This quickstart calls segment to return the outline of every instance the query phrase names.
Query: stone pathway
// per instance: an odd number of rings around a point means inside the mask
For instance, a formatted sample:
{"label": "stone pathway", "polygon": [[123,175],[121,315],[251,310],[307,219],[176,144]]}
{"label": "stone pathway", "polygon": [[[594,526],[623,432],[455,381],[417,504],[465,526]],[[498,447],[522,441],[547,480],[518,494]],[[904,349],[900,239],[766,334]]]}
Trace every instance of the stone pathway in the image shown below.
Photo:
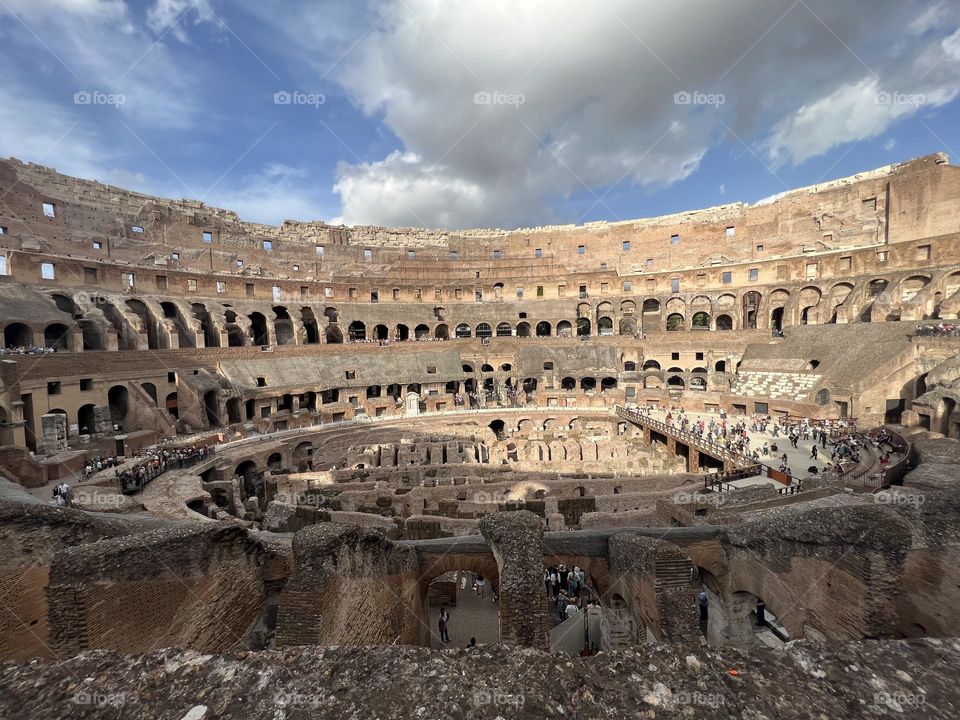
{"label": "stone pathway", "polygon": [[465,648],[471,637],[475,637],[478,645],[497,643],[499,639],[499,609],[497,604],[492,601],[492,595],[488,582],[486,597],[482,598],[470,590],[469,582],[466,590],[458,590],[457,606],[447,610],[450,615],[448,633],[451,641],[449,645],[440,644],[438,626],[440,607],[431,606],[428,611],[431,636],[431,647],[435,649],[448,648]]}

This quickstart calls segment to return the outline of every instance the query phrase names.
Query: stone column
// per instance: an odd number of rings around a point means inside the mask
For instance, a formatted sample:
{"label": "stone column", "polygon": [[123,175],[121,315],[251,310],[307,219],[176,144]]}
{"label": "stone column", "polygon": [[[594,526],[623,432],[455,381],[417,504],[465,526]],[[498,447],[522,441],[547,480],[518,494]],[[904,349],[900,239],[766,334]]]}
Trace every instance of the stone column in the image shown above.
{"label": "stone column", "polygon": [[490,545],[497,563],[500,583],[499,596],[500,640],[504,643],[549,650],[549,634],[546,593],[543,581],[543,529],[539,517],[528,511],[495,512],[482,518],[479,525],[481,533]]}

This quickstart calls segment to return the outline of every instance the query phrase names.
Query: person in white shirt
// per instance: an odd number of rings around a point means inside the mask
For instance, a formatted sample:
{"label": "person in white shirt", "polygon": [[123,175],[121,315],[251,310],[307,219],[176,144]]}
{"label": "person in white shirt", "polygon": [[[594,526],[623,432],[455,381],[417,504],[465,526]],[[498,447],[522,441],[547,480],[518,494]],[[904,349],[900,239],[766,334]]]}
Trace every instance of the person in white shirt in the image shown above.
{"label": "person in white shirt", "polygon": [[575,601],[571,598],[568,603],[565,609],[565,614],[568,619],[572,617],[578,613],[579,609],[575,603]]}

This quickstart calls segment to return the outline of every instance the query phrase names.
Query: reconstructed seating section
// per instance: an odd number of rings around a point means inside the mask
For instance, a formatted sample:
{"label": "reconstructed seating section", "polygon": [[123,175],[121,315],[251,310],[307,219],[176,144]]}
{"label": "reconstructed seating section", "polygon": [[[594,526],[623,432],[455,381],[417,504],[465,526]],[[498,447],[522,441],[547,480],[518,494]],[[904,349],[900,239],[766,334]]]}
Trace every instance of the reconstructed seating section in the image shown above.
{"label": "reconstructed seating section", "polygon": [[732,394],[750,397],[769,397],[773,399],[783,399],[797,401],[802,401],[806,400],[811,390],[820,380],[822,376],[818,374],[804,373],[790,373],[766,371],[739,371],[731,387]]}

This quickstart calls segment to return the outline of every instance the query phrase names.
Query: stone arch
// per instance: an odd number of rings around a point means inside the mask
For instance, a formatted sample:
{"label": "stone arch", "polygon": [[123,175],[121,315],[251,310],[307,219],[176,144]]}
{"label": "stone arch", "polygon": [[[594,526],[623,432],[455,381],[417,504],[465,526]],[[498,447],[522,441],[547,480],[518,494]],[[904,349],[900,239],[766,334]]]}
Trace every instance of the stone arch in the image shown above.
{"label": "stone arch", "polygon": [[550,323],[546,321],[539,321],[536,326],[536,337],[548,337],[551,335],[551,331],[552,327]]}
{"label": "stone arch", "polygon": [[465,323],[461,323],[456,326],[455,333],[456,338],[463,339],[472,337],[472,331],[471,326]]}
{"label": "stone arch", "polygon": [[19,322],[14,322],[6,325],[4,329],[4,345],[6,348],[25,347],[33,346],[33,334],[31,329],[25,323]]}
{"label": "stone arch", "polygon": [[496,337],[509,337],[513,335],[512,327],[509,323],[505,322],[500,322],[496,327]]}
{"label": "stone arch", "polygon": [[444,340],[449,340],[449,328],[447,324],[441,323],[436,326],[434,332],[434,336],[439,339]]}
{"label": "stone arch", "polygon": [[348,328],[349,337],[351,341],[361,341],[366,339],[366,325],[360,321],[353,321]]}
{"label": "stone arch", "polygon": [[568,321],[564,320],[557,323],[556,330],[556,335],[559,337],[572,337],[573,334],[572,329],[572,324]]}
{"label": "stone arch", "polygon": [[530,337],[531,328],[530,324],[526,322],[520,322],[516,327],[516,337]]}
{"label": "stone arch", "polygon": [[68,350],[69,340],[69,329],[64,323],[54,323],[46,326],[44,330],[44,346],[48,348],[52,348],[56,350],[64,351]]}
{"label": "stone arch", "polygon": [[328,325],[325,329],[325,339],[327,344],[340,344],[344,342],[343,333],[341,329],[338,325]]}
{"label": "stone arch", "polygon": [[414,336],[415,340],[422,340],[429,339],[431,335],[430,329],[428,325],[424,324],[417,324],[414,329]]}

